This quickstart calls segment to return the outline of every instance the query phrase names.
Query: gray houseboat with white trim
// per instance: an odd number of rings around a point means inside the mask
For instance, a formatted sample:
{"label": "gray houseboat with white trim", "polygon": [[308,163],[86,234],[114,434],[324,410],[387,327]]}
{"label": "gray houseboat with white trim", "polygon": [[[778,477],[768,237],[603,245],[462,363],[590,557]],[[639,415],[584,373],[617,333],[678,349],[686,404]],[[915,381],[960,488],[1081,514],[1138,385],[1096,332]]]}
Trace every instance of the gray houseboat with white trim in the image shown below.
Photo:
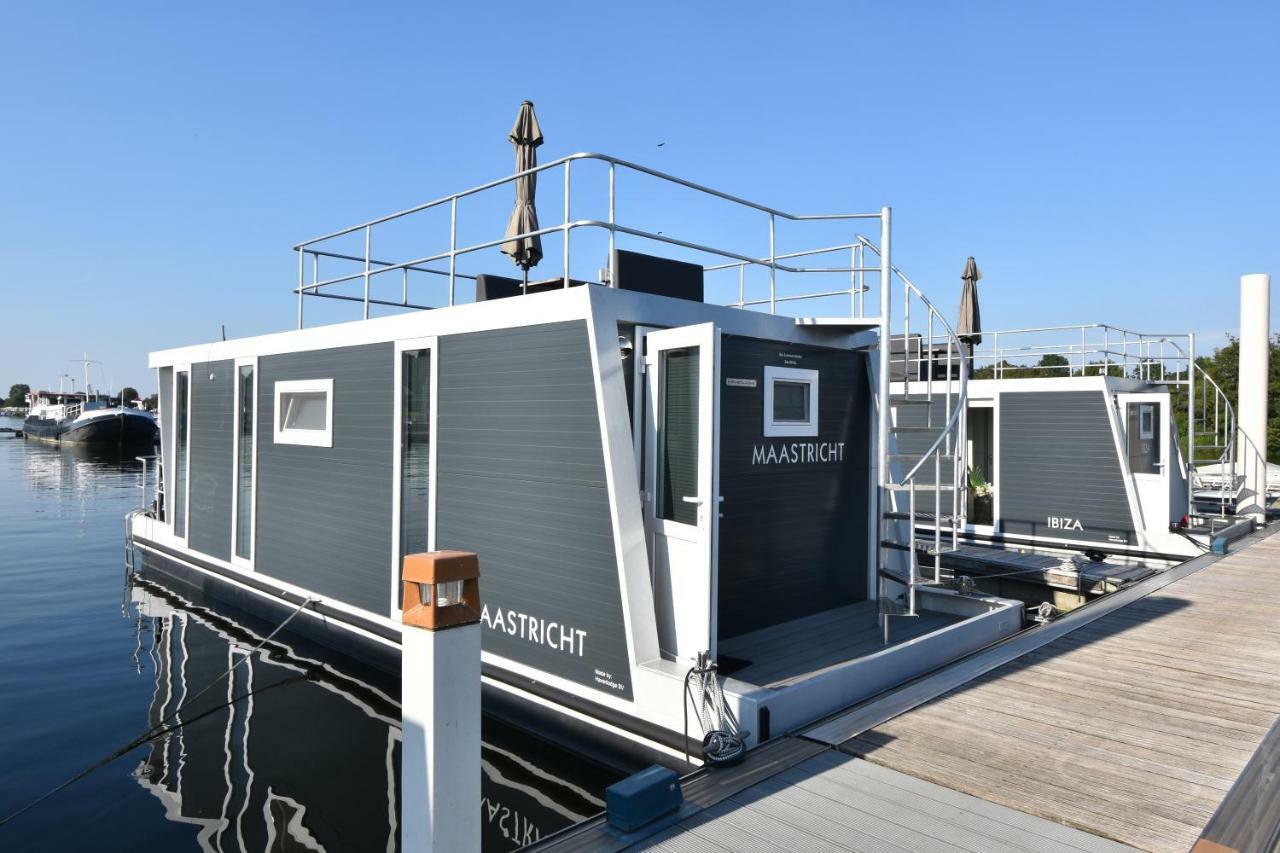
{"label": "gray houseboat with white trim", "polygon": [[[970,482],[942,497],[942,529],[972,543],[994,543],[1003,547],[1078,550],[1124,560],[1179,561],[1209,549],[1214,533],[1227,526],[1244,489],[1234,409],[1221,388],[1196,364],[1194,335],[1141,333],[1101,324],[984,332],[984,345],[970,348],[967,358],[973,374],[968,383],[963,438]],[[946,338],[910,335],[911,347],[899,346],[910,366],[894,375],[895,401],[906,393],[905,370],[919,388],[947,370],[940,354]],[[927,446],[942,429],[942,411],[895,404],[895,423],[917,427],[920,433],[900,440],[901,449]],[[933,504],[919,508],[924,521],[916,526],[926,541],[936,533]],[[940,483],[955,482],[950,469],[941,470]],[[933,409],[944,410],[941,397]]]}
{"label": "gray houseboat with white trim", "polygon": [[[243,608],[280,618],[312,598],[291,625],[363,658],[397,666],[402,557],[422,550],[461,549],[480,555],[485,700],[514,701],[570,728],[664,756],[698,755],[704,728],[733,724],[698,716],[708,703],[687,693],[690,672],[709,659],[717,669],[698,689],[719,693],[748,748],[1021,629],[1020,603],[921,584],[916,560],[889,541],[911,529],[890,513],[906,496],[935,491],[891,452],[898,433],[889,415],[890,319],[910,311],[948,328],[920,291],[889,263],[890,213],[794,215],[605,155],[578,154],[298,245],[298,329],[155,352],[163,423],[162,496],[130,525],[143,570],[179,577]],[[486,193],[509,205],[512,182],[537,173],[553,191],[563,175],[562,221],[519,236],[545,240],[554,277],[531,282],[503,276],[501,216],[468,220],[467,209]],[[717,247],[671,228],[641,227],[625,213],[669,191],[724,210],[726,221],[755,223]],[[964,464],[956,418],[919,458]],[[352,306],[359,319],[306,327],[316,305]],[[424,223],[396,261],[382,235],[408,223]],[[952,407],[964,406],[964,368],[940,392]],[[474,226],[486,237],[465,243],[458,234]],[[879,239],[849,233],[861,225]]]}

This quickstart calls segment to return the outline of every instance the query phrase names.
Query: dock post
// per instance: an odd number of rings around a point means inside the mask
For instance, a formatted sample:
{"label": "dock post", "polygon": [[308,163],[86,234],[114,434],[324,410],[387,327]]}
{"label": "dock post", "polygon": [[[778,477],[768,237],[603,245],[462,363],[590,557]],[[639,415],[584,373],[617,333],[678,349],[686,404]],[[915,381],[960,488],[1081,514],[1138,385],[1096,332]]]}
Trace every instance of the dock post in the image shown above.
{"label": "dock post", "polygon": [[1237,452],[1244,488],[1237,507],[1237,515],[1251,515],[1258,523],[1264,523],[1266,516],[1267,456],[1267,406],[1269,363],[1269,299],[1270,277],[1268,273],[1242,275],[1240,282],[1240,324],[1238,390],[1239,394]]}
{"label": "dock post", "polygon": [[477,555],[465,552],[442,551],[405,556],[403,566],[402,712],[401,813],[401,849],[406,853],[467,852],[481,850],[481,636]]}

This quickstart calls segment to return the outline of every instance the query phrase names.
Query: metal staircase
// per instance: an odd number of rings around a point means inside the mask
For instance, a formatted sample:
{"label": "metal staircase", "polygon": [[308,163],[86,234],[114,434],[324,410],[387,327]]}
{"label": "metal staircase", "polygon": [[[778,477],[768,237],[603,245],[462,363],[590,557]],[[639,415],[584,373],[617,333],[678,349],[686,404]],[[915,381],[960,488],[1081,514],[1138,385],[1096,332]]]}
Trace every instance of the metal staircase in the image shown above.
{"label": "metal staircase", "polygon": [[1191,385],[1188,413],[1186,461],[1189,485],[1189,512],[1194,513],[1199,506],[1213,508],[1219,517],[1225,517],[1229,509],[1234,510],[1244,478],[1240,469],[1236,445],[1237,427],[1235,410],[1225,392],[1200,366],[1190,361],[1196,384]]}
{"label": "metal staircase", "polygon": [[[900,282],[902,295],[900,328],[891,322],[892,310],[885,318],[879,372],[881,404],[888,403],[888,410],[881,412],[880,475],[881,498],[878,545],[878,599],[887,643],[891,616],[918,616],[917,586],[941,582],[942,554],[956,549],[966,513],[967,477],[965,427],[969,364],[966,348],[945,317],[899,268],[891,266],[891,287]],[[932,526],[932,542],[927,546],[925,568],[931,577],[924,577],[915,531],[921,521]],[[862,237],[863,247],[879,256],[880,250]]]}

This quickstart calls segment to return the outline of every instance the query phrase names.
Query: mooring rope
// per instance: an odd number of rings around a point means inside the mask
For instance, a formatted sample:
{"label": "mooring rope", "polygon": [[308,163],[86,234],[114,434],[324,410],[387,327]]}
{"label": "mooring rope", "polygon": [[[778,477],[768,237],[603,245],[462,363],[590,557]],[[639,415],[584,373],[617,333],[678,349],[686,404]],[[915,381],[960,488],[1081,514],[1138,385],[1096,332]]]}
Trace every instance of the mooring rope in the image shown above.
{"label": "mooring rope", "polygon": [[[740,730],[738,722],[727,702],[717,676],[717,664],[700,652],[698,664],[688,670],[684,679],[684,722],[685,760],[689,763],[688,736],[688,704],[693,703],[704,733],[702,741],[703,759],[706,764],[714,766],[723,766],[736,763],[745,755],[745,733]],[[695,697],[691,688],[691,679],[695,674],[698,678],[699,697]]]}
{"label": "mooring rope", "polygon": [[303,675],[283,680],[243,694],[175,725],[169,725],[188,707],[225,678],[231,675],[237,667],[255,655],[271,640],[300,612],[319,599],[308,597],[301,604],[246,655],[242,656],[222,673],[212,680],[165,718],[109,755],[95,762],[22,807],[0,819],[0,828],[98,769],[144,744],[172,732],[250,696],[290,683],[307,680],[307,676]]}

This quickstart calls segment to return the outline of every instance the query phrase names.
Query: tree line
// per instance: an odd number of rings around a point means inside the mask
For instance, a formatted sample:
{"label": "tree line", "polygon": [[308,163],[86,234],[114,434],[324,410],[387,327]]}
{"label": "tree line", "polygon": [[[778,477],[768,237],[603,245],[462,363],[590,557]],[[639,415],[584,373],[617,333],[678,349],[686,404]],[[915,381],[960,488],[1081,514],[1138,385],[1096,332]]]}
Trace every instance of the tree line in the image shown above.
{"label": "tree line", "polygon": [[[26,396],[31,390],[29,385],[25,383],[16,383],[10,386],[8,395],[3,404],[6,407],[26,407]],[[136,389],[130,386],[126,386],[119,392],[118,399],[123,406],[131,405],[133,400],[140,399],[140,394]],[[144,399],[144,406],[148,409],[154,411],[158,405],[158,395],[152,394]]]}

